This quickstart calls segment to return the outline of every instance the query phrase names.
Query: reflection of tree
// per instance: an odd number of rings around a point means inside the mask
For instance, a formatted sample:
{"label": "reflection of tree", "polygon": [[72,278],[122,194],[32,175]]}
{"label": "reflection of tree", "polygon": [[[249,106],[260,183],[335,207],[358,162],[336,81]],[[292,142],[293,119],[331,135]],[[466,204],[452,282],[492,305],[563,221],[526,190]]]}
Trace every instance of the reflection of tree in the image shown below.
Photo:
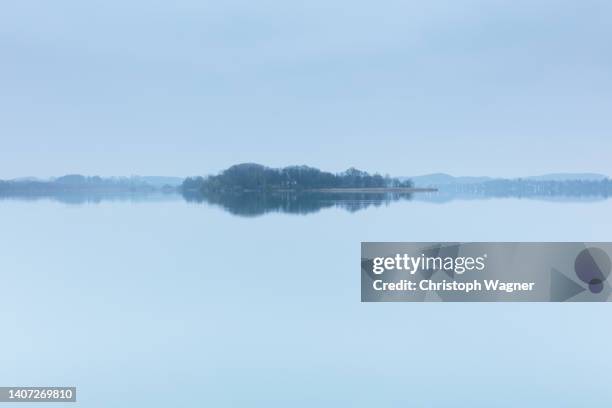
{"label": "reflection of tree", "polygon": [[202,193],[185,191],[182,196],[189,202],[208,203],[220,206],[232,214],[244,216],[256,216],[271,212],[278,212],[296,214],[306,214],[313,213],[325,208],[341,208],[353,212],[373,206],[387,205],[393,201],[411,199],[412,195],[408,193],[353,193],[293,192],[270,192],[266,193],[250,192],[229,192],[225,193],[215,192]]}
{"label": "reflection of tree", "polygon": [[0,200],[38,201],[39,200],[50,200],[72,205],[93,204],[97,204],[109,201],[126,202],[124,201],[133,202],[164,201],[171,199],[176,196],[174,192],[134,191],[55,191],[33,192],[12,192],[8,193],[0,191]]}

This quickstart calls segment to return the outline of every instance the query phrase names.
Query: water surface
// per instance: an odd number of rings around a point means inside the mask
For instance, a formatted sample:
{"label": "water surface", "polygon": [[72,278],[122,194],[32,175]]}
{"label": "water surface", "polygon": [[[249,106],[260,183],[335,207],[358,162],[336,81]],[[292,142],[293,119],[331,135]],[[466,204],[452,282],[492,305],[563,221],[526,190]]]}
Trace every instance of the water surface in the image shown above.
{"label": "water surface", "polygon": [[216,407],[409,406],[446,407],[584,406],[608,402],[609,368],[612,363],[608,304],[360,304],[360,241],[610,241],[612,200],[441,199],[420,196],[361,205],[353,212],[345,204],[333,202],[314,211],[283,211],[284,206],[245,217],[220,203],[185,199],[176,193],[63,201],[48,197],[34,200],[8,199],[0,201],[2,290],[0,316],[4,326],[0,355],[0,384],[5,385],[77,385],[80,407],[131,407],[212,406]]}

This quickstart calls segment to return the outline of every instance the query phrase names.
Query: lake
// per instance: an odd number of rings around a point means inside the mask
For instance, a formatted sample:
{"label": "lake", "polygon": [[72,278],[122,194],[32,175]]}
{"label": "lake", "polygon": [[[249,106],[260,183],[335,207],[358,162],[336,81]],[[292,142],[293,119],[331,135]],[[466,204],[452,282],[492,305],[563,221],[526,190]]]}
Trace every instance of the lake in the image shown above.
{"label": "lake", "polygon": [[184,406],[235,407],[388,407],[405,406],[450,407],[583,406],[608,403],[609,370],[612,365],[608,304],[430,303],[360,303],[360,241],[609,241],[612,228],[612,199],[546,200],[510,198],[454,199],[433,194],[393,197],[252,198],[205,200],[173,194],[133,195],[124,196],[23,199],[0,199],[2,266],[0,386],[76,385],[79,407],[161,407]]}

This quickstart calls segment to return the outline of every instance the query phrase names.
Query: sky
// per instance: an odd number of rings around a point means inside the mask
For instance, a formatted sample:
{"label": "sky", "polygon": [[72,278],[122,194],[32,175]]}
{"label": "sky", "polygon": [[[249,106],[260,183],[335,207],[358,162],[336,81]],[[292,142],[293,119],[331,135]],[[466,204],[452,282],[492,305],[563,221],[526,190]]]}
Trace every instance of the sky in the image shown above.
{"label": "sky", "polygon": [[335,172],[351,167],[400,176],[445,172],[457,175],[521,176],[558,172],[596,172],[612,175],[612,1],[439,0],[409,1],[310,0],[304,3],[279,0],[70,1],[10,0],[0,4],[0,178],[31,176],[48,177],[71,173],[108,175],[161,175],[184,176],[213,173],[238,162],[256,162],[272,166],[307,164]]}

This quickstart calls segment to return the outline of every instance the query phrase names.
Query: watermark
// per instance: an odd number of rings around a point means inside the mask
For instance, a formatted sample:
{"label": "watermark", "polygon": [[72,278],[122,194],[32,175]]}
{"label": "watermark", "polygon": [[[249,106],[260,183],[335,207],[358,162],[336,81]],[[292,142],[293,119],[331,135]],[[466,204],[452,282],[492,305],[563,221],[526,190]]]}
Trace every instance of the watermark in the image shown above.
{"label": "watermark", "polygon": [[366,302],[408,302],[439,301],[464,302],[594,302],[612,301],[612,289],[608,280],[612,267],[612,243],[581,243],[577,242],[549,243],[514,242],[434,243],[363,242],[361,248],[361,301]]}
{"label": "watermark", "polygon": [[76,402],[76,387],[0,387],[0,402],[9,402],[13,403],[20,402]]}

